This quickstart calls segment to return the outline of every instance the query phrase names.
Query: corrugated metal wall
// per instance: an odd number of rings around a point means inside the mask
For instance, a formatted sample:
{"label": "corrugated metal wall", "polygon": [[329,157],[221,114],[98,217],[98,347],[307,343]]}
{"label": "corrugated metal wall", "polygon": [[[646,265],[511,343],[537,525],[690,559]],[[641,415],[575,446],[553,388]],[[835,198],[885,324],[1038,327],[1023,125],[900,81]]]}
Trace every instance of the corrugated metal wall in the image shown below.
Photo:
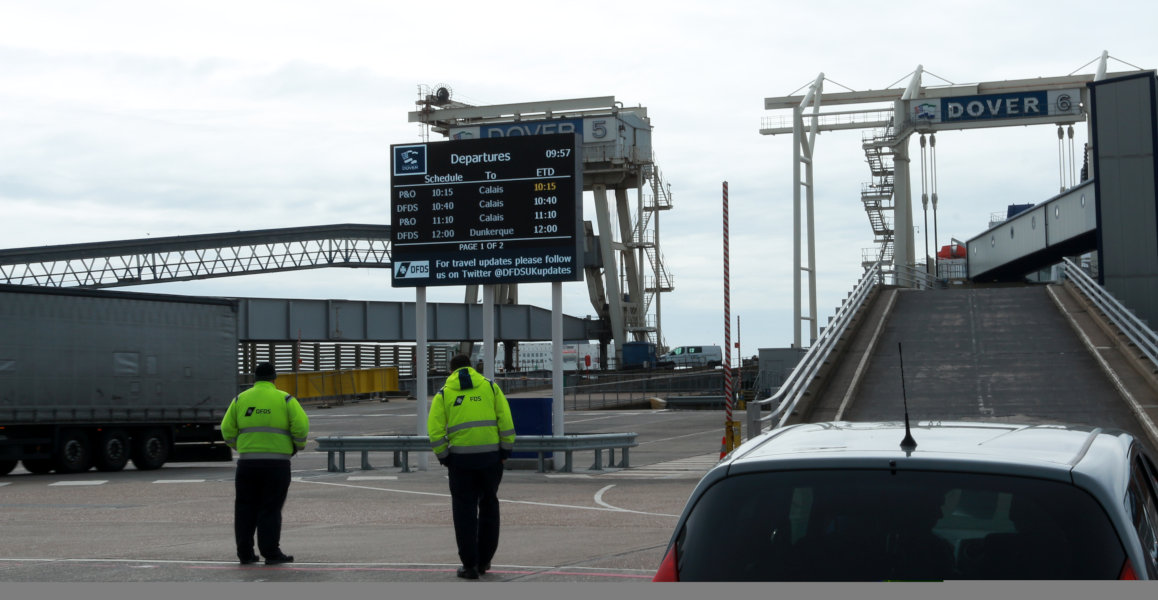
{"label": "corrugated metal wall", "polygon": [[[403,344],[307,342],[243,342],[239,345],[238,358],[238,371],[246,382],[259,362],[272,362],[279,373],[333,371],[343,371],[384,367],[396,367],[401,377],[414,377],[415,346]],[[433,371],[445,371],[455,349],[448,345],[433,345],[428,347],[428,364]]]}
{"label": "corrugated metal wall", "polygon": [[1158,145],[1158,108],[1158,82],[1152,70],[1135,76],[1123,77],[1091,84],[1092,124],[1094,147],[1094,164],[1098,201],[1098,235],[1100,283],[1121,302],[1153,326],[1158,326],[1158,175],[1155,150]]}

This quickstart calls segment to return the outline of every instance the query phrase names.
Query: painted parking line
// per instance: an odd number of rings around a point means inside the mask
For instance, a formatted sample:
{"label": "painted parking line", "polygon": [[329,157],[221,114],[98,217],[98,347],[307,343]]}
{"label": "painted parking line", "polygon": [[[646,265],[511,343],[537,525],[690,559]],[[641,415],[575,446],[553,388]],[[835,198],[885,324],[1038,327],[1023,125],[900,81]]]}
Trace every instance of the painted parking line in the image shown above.
{"label": "painted parking line", "polygon": [[207,481],[204,479],[172,479],[168,480],[157,480],[153,482],[158,484],[179,483],[203,483]]}
{"label": "painted parking line", "polygon": [[[590,506],[508,499],[500,498],[499,502],[503,504],[516,504],[523,505],[605,512],[630,513],[643,515],[679,518],[678,514],[659,513],[631,510],[615,507],[602,501],[602,494],[615,485],[610,485],[600,490],[597,494],[596,502],[601,506]],[[418,491],[413,490],[371,487],[341,483],[312,480],[303,480],[302,482],[317,485],[341,487],[388,493],[395,493],[450,498],[450,493]]]}
{"label": "painted parking line", "polygon": [[[334,418],[363,418],[384,417],[393,418],[397,417],[402,418],[408,417],[412,418],[417,416],[416,413],[381,413],[377,414],[373,413],[363,414],[333,414],[319,413],[316,417],[317,419]],[[314,418],[314,415],[309,415],[313,418]]]}
{"label": "painted parking line", "polygon": [[[444,573],[448,575],[455,572],[457,565],[441,563],[401,563],[379,562],[351,563],[305,562],[269,567],[258,564],[241,566],[234,561],[125,559],[119,558],[58,558],[0,557],[0,564],[16,565],[45,563],[79,565],[98,567],[119,566],[133,568],[175,567],[197,570],[268,570],[310,572],[359,572]],[[496,565],[488,572],[497,575],[554,575],[595,577],[609,580],[622,579],[652,579],[652,570],[588,567],[569,565]]]}
{"label": "painted parking line", "polygon": [[83,481],[60,481],[49,484],[49,486],[91,486],[102,485],[108,483],[108,480],[87,480]]}
{"label": "painted parking line", "polygon": [[712,453],[703,455],[615,471],[603,474],[599,477],[619,479],[697,479],[701,477],[719,462],[718,453]]}
{"label": "painted parking line", "polygon": [[624,413],[618,412],[614,415],[607,415],[593,416],[589,418],[579,419],[572,419],[567,421],[568,425],[593,421],[616,419],[632,416],[636,416],[641,413]]}
{"label": "painted parking line", "polygon": [[387,476],[353,476],[347,477],[347,481],[364,481],[387,480],[396,480],[399,478],[396,476]]}

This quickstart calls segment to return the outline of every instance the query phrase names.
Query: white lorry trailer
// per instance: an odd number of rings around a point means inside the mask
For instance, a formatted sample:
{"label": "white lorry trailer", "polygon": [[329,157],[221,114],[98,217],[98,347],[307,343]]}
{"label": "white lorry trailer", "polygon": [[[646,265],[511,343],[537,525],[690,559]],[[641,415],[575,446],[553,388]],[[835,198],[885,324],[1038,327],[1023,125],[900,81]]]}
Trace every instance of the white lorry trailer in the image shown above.
{"label": "white lorry trailer", "polygon": [[19,461],[30,473],[79,472],[95,467],[102,471],[119,471],[130,461],[139,470],[155,469],[170,461],[232,461],[231,451],[222,441],[218,423],[238,390],[238,315],[236,302],[225,299],[105,291],[0,285],[0,477],[11,472]]}

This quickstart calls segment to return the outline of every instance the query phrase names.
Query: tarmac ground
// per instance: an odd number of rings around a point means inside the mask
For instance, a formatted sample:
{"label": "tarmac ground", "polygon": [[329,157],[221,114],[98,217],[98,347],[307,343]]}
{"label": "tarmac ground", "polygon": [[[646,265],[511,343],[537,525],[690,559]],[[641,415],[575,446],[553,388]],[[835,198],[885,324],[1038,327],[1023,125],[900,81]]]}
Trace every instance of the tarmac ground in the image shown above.
{"label": "tarmac ground", "polygon": [[[232,527],[234,465],[230,463],[171,463],[155,471],[90,472],[67,475],[32,475],[20,467],[0,480],[0,582],[463,582],[454,575],[458,565],[445,472],[430,455],[426,469],[407,473],[392,465],[391,454],[371,455],[372,470],[361,471],[359,455],[346,456],[347,473],[328,472],[325,453],[308,448],[293,459],[294,478],[283,514],[282,549],[297,560],[288,566],[240,565],[235,556]],[[723,430],[724,411],[623,410],[566,413],[565,433],[636,432],[639,446],[630,450],[628,467],[592,468],[594,452],[576,452],[574,473],[536,472],[531,458],[508,467],[500,489],[502,528],[499,551],[483,580],[499,582],[649,582],[662,557],[678,515],[700,477],[717,461]],[[329,408],[309,407],[312,438],[322,435],[394,434],[415,432],[416,401],[394,399],[388,402],[368,401]]]}

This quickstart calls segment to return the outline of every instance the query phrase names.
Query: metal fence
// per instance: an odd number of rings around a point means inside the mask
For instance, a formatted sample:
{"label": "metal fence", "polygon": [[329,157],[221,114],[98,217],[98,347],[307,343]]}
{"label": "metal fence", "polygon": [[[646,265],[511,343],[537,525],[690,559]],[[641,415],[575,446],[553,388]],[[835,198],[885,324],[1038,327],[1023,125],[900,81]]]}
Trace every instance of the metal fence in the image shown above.
{"label": "metal fence", "polygon": [[1067,257],[1063,263],[1065,276],[1117,327],[1121,330],[1131,344],[1139,350],[1150,362],[1154,370],[1158,371],[1158,335],[1141,319],[1117,300],[1080,267]]}
{"label": "metal fence", "polygon": [[927,272],[924,265],[917,267],[902,265],[898,265],[895,269],[895,284],[901,287],[921,289],[935,289],[942,287],[936,277]]}
{"label": "metal fence", "polygon": [[[611,409],[649,405],[651,398],[671,399],[686,396],[723,396],[723,369],[699,369],[680,371],[658,370],[631,372],[593,372],[564,374],[564,405],[566,410]],[[540,391],[545,398],[552,395],[551,371],[530,371],[519,375],[497,375],[495,381],[507,395],[531,391]],[[446,381],[447,374],[430,375],[428,384],[432,394],[436,393]],[[415,389],[414,378],[400,380],[400,388],[413,398]]]}
{"label": "metal fence", "polygon": [[[312,342],[272,341],[262,342],[246,340],[239,343],[238,360],[240,373],[251,373],[258,362],[272,362],[279,372],[335,371],[384,367],[398,367],[400,377],[414,378],[415,346],[410,344],[367,342]],[[446,370],[454,350],[447,345],[432,345],[427,348],[427,362],[432,369]]]}
{"label": "metal fence", "polygon": [[570,410],[584,410],[636,406],[648,404],[651,398],[670,398],[684,396],[723,395],[724,372],[721,368],[682,372],[644,371],[636,373],[594,374],[576,375],[564,389],[564,407]]}
{"label": "metal fence", "polygon": [[764,429],[782,426],[803,397],[852,321],[855,315],[881,280],[881,263],[876,263],[862,277],[846,301],[837,311],[829,325],[807,351],[784,384],[772,396],[747,403],[747,436],[749,440],[760,434]]}

